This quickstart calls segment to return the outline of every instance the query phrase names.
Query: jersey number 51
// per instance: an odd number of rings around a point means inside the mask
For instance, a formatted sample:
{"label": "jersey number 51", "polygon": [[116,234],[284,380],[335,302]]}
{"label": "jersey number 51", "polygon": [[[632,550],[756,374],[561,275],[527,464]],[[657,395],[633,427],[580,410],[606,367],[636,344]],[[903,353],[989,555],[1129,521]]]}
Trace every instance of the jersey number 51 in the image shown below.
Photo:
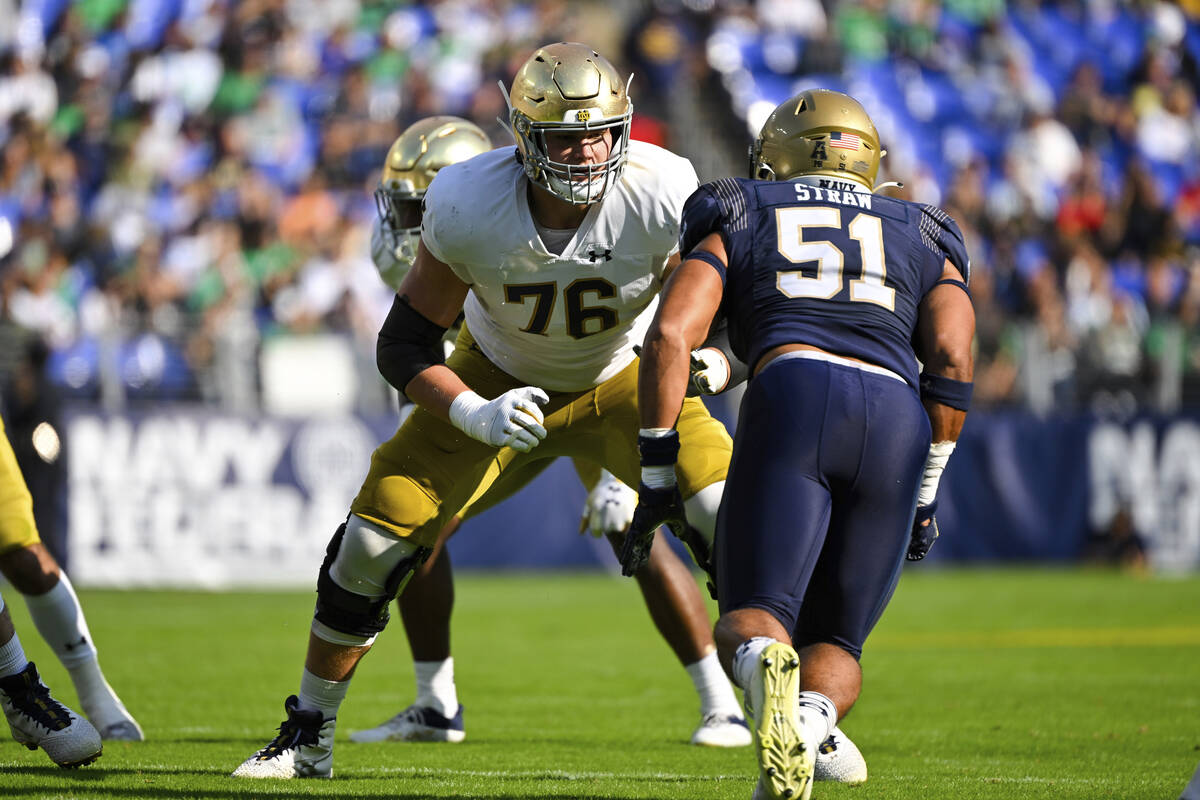
{"label": "jersey number 51", "polygon": [[[844,253],[829,241],[804,241],[803,233],[806,228],[841,228],[841,209],[829,207],[790,207],[777,209],[778,251],[792,263],[817,262],[816,277],[808,277],[800,270],[780,271],[777,278],[777,289],[788,297],[831,299],[843,289]],[[851,301],[875,303],[889,310],[894,310],[896,290],[885,285],[886,269],[881,221],[878,217],[860,212],[855,216],[846,229],[850,237],[860,244],[862,269],[859,277],[849,281],[849,297]]]}

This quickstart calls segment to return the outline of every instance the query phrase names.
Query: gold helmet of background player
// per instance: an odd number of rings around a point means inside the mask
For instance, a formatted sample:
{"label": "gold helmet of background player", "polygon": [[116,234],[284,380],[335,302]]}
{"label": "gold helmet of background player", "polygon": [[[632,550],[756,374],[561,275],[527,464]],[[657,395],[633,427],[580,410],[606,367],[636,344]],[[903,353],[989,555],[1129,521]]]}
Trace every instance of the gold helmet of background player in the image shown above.
{"label": "gold helmet of background player", "polygon": [[[392,144],[387,154],[375,195],[385,245],[393,250],[395,262],[392,271],[407,272],[414,260],[420,236],[421,204],[425,193],[437,172],[445,166],[463,161],[490,150],[492,145],[483,130],[467,120],[451,116],[435,116],[418,121],[407,128]],[[396,276],[384,275],[384,280],[395,288],[400,280]]]}
{"label": "gold helmet of background player", "polygon": [[[611,63],[586,45],[575,43],[556,43],[539,48],[518,71],[508,94],[509,118],[526,173],[530,179],[562,199],[575,204],[591,204],[599,201],[618,180],[627,158],[627,146],[633,107],[627,92],[628,86]],[[612,131],[612,145],[608,159],[601,164],[575,165],[552,161],[548,155],[545,138],[547,133],[570,133],[599,132],[607,129]]]}
{"label": "gold helmet of background player", "polygon": [[860,103],[848,95],[831,90],[813,89],[801,93],[780,104],[770,115],[750,150],[750,178],[764,180],[785,180],[802,174],[854,179],[874,189],[881,157],[886,151],[881,150],[875,125]]}

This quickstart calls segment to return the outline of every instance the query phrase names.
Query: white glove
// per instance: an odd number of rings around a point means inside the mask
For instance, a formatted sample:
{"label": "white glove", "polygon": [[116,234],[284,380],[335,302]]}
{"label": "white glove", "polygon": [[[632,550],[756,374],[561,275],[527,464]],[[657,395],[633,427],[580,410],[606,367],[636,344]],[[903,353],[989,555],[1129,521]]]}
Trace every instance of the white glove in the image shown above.
{"label": "white glove", "polygon": [[632,520],[638,499],[637,492],[605,470],[601,470],[600,479],[586,499],[582,514],[580,532],[587,530],[596,538],[616,532],[624,531]]}
{"label": "white glove", "polygon": [[690,379],[696,390],[703,394],[716,394],[724,390],[729,381],[731,375],[729,362],[721,351],[714,348],[702,348],[691,352]]}
{"label": "white glove", "polygon": [[[730,365],[724,353],[715,348],[708,347],[691,351],[689,369],[690,369],[689,380],[692,390],[701,394],[718,394],[726,388],[731,376]],[[642,346],[634,344],[633,348],[634,354],[640,357],[642,353]]]}
{"label": "white glove", "polygon": [[526,386],[510,390],[490,401],[469,390],[460,394],[453,400],[449,409],[449,418],[452,424],[473,438],[495,447],[508,446],[520,452],[530,452],[548,433],[543,426],[544,416],[539,406],[548,402],[548,396],[541,388]]}

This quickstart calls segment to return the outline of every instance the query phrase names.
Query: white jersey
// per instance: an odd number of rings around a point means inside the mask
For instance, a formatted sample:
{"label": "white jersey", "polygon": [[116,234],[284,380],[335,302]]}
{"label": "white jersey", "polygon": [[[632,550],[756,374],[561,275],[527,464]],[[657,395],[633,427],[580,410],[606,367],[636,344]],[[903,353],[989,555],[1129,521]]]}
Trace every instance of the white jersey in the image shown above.
{"label": "white jersey", "polygon": [[511,148],[500,148],[439,170],[425,197],[422,238],[427,249],[472,288],[464,305],[466,323],[483,353],[504,371],[526,383],[553,391],[581,391],[595,386],[618,373],[633,360],[632,346],[642,342],[654,313],[666,261],[678,249],[679,220],[685,201],[698,186],[697,176],[689,161],[651,144],[631,140],[626,164],[620,180],[600,203],[594,205],[560,256],[547,251],[536,230],[527,199],[529,183]]}

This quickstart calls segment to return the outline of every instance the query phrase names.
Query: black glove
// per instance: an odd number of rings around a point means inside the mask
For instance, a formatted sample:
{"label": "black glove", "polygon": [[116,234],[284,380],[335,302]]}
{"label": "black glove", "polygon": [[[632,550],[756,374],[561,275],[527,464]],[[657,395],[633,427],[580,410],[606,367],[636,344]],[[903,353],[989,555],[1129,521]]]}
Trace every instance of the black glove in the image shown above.
{"label": "black glove", "polygon": [[[906,554],[906,561],[920,561],[925,557],[938,537],[939,532],[935,517],[937,504],[936,500],[929,505],[917,507],[912,528],[910,542]],[[929,524],[924,524],[927,520]]]}
{"label": "black glove", "polygon": [[666,524],[677,537],[683,537],[687,526],[682,496],[677,485],[666,489],[653,489],[642,483],[639,487],[638,503],[631,523],[626,532],[620,559],[623,576],[631,576],[647,564],[656,531],[662,525]]}

